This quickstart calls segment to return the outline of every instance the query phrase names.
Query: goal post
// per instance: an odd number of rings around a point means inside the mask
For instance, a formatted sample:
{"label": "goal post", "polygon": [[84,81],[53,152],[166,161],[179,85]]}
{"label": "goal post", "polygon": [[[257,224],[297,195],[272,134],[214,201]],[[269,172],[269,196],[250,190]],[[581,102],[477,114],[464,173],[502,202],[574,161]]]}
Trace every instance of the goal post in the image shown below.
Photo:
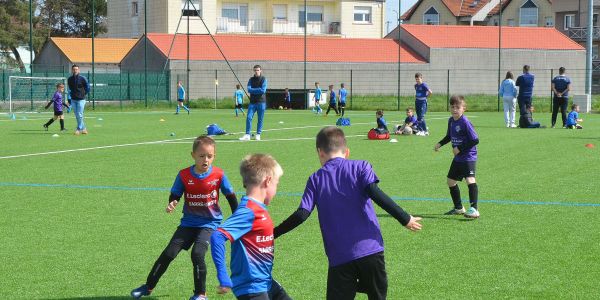
{"label": "goal post", "polygon": [[9,114],[11,115],[16,111],[34,111],[34,102],[46,102],[52,99],[58,83],[63,83],[65,86],[65,93],[63,93],[63,99],[66,100],[65,94],[67,91],[67,79],[64,77],[39,77],[17,76],[9,76],[8,84],[9,88],[8,95],[9,104],[8,106]]}

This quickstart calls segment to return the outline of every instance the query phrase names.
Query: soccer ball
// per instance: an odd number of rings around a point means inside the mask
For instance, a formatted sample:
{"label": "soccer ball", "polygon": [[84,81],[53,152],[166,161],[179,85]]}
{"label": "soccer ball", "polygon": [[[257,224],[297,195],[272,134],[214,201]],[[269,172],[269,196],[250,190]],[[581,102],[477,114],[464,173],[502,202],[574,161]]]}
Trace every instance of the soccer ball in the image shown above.
{"label": "soccer ball", "polygon": [[402,134],[407,135],[411,135],[413,132],[412,128],[408,126],[405,126],[403,130],[402,129]]}
{"label": "soccer ball", "polygon": [[278,108],[279,110],[283,110],[283,106],[279,106]]}

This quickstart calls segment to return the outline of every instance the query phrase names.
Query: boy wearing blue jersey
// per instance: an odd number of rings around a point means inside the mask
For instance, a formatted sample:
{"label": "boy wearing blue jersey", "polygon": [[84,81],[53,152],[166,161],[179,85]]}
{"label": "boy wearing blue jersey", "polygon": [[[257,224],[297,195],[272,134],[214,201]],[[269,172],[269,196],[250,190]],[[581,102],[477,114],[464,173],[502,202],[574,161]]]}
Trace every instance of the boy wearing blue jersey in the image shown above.
{"label": "boy wearing blue jersey", "polygon": [[63,106],[70,108],[70,106],[65,102],[63,102],[63,97],[62,97],[65,88],[64,84],[60,83],[56,85],[56,90],[51,101],[48,102],[45,108],[49,108],[53,104],[54,113],[53,117],[46,123],[43,126],[46,131],[48,131],[48,128],[55,120],[60,119],[61,131],[66,131],[64,124]]}
{"label": "boy wearing blue jersey", "polygon": [[336,113],[336,115],[340,115],[339,114],[337,107],[337,101],[336,96],[333,85],[329,85],[329,93],[330,91],[329,98],[329,103],[328,108],[326,112],[325,117],[327,117],[329,112],[333,108]]}
{"label": "boy wearing blue jersey", "polygon": [[241,89],[241,85],[239,84],[236,85],[236,90],[234,94],[235,104],[235,116],[238,117],[238,111],[239,109],[244,116],[245,114],[245,113],[243,109],[243,99],[244,93]]}
{"label": "boy wearing blue jersey", "polygon": [[[478,187],[475,178],[477,155],[478,136],[471,122],[463,115],[466,108],[466,103],[463,96],[453,95],[450,100],[451,112],[452,116],[449,118],[446,136],[435,145],[434,150],[437,151],[444,145],[451,141],[454,157],[447,176],[447,181],[454,206],[446,215],[463,215],[468,218],[479,218],[478,203]],[[462,204],[458,182],[464,178],[468,185],[469,193],[470,207],[466,212]]]}
{"label": "boy wearing blue jersey", "polygon": [[579,118],[579,105],[575,104],[573,104],[571,108],[572,108],[572,110],[568,115],[566,123],[566,128],[571,129],[583,129],[583,127],[577,122],[581,122],[584,120]]}
{"label": "boy wearing blue jersey", "polygon": [[189,115],[190,111],[184,104],[186,92],[183,86],[182,81],[178,81],[177,94],[178,95],[177,99],[177,103],[176,112],[175,114],[179,114],[180,108],[181,107],[188,112]]}
{"label": "boy wearing blue jersey", "polygon": [[377,126],[375,129],[378,134],[382,134],[389,133],[387,126],[387,122],[385,120],[383,116],[384,114],[382,109],[376,111],[376,120]]}
{"label": "boy wearing blue jersey", "polygon": [[407,116],[404,121],[404,124],[400,125],[399,124],[396,128],[395,134],[401,134],[410,135],[414,133],[412,132],[416,133],[417,129],[416,128],[417,120],[415,116],[414,115],[413,109],[409,107],[409,108],[406,109],[406,116]]}
{"label": "boy wearing blue jersey", "polygon": [[322,91],[320,87],[319,86],[319,82],[315,82],[315,89],[313,98],[315,105],[313,109],[313,112],[317,113],[315,114],[320,114],[322,113],[322,109],[320,106],[320,102],[322,95]]}
{"label": "boy wearing blue jersey", "polygon": [[[223,294],[232,289],[236,299],[248,299],[259,300],[275,299],[279,300],[290,299],[283,288],[272,278],[272,272],[274,253],[274,246],[273,223],[268,212],[267,207],[275,195],[280,178],[283,174],[282,168],[274,158],[265,154],[253,154],[245,157],[240,166],[240,172],[246,192],[246,196],[242,197],[239,207],[212,235],[210,240],[212,257],[216,267],[219,284],[218,293]],[[231,278],[229,277],[225,261],[225,243],[228,239],[231,243]]]}
{"label": "boy wearing blue jersey", "polygon": [[237,200],[233,188],[223,170],[212,165],[215,158],[215,142],[210,137],[201,136],[195,139],[191,155],[195,162],[192,166],[181,170],[177,176],[173,185],[166,209],[167,214],[173,212],[181,197],[184,196],[183,216],[180,224],[169,243],[154,264],[148,276],[145,284],[131,291],[131,296],[136,299],[150,295],[161,277],[178,254],[183,249],[187,250],[192,248],[191,259],[193,264],[194,286],[194,294],[189,300],[201,300],[206,299],[206,265],[204,259],[210,236],[220,223],[223,217],[219,203],[219,191],[225,195],[233,212],[237,207]]}
{"label": "boy wearing blue jersey", "polygon": [[339,100],[338,104],[339,114],[343,117],[345,113],[346,102],[347,98],[347,91],[345,88],[345,84],[343,83],[341,83],[341,87],[339,91]]}
{"label": "boy wearing blue jersey", "polygon": [[419,131],[418,135],[426,136],[430,134],[429,133],[425,120],[425,115],[427,112],[428,104],[427,99],[432,93],[431,89],[428,86],[423,80],[423,75],[420,73],[415,73],[415,82],[416,80],[415,89],[416,92],[415,97],[415,105],[417,116],[418,123],[417,128]]}

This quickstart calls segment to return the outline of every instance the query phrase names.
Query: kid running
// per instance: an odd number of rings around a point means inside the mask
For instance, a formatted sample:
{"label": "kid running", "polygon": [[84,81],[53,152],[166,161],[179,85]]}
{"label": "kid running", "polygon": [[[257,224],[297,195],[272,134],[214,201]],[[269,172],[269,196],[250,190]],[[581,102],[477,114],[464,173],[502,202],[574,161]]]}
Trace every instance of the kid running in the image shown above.
{"label": "kid running", "polygon": [[64,124],[63,106],[67,107],[69,110],[70,106],[65,102],[63,102],[63,95],[65,87],[63,83],[58,83],[56,86],[56,90],[54,94],[52,99],[47,104],[45,108],[49,108],[53,103],[54,114],[53,118],[52,118],[46,123],[43,126],[46,131],[48,131],[48,128],[55,120],[60,119],[60,123],[61,131],[66,131]]}

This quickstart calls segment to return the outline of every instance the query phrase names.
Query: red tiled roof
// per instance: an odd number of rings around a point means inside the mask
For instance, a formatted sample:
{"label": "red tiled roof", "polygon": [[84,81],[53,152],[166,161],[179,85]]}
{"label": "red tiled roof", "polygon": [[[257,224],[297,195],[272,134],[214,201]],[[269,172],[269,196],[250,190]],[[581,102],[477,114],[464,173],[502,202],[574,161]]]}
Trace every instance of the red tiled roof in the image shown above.
{"label": "red tiled roof", "polygon": [[[375,62],[390,63],[397,62],[398,52],[398,43],[391,39],[363,39],[319,37],[309,37],[307,41],[307,60],[313,62]],[[237,35],[217,35],[214,36],[228,60],[233,61],[273,61],[300,62],[304,60],[304,40],[302,36]],[[190,59],[211,61],[223,59],[217,48],[209,35],[190,35]],[[170,34],[148,34],[148,39],[167,57],[174,35]],[[185,60],[187,56],[186,49],[186,35],[177,35],[170,58],[176,60]],[[425,60],[413,51],[403,45],[401,51],[401,59],[403,63],[425,63]]]}
{"label": "red tiled roof", "polygon": [[[403,25],[402,28],[430,48],[498,48],[498,26],[472,26],[450,25]],[[560,32],[553,28],[535,27],[502,27],[502,48],[507,49],[562,50],[583,50],[583,47]]]}

